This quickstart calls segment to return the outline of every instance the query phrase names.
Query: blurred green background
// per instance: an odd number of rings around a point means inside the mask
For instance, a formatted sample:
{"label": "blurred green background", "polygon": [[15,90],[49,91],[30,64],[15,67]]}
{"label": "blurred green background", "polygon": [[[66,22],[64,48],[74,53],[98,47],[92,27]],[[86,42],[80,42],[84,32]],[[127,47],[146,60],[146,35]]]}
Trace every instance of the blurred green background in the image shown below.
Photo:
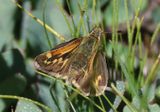
{"label": "blurred green background", "polygon": [[[54,94],[58,103],[59,107],[56,106],[55,99],[51,96],[50,89],[50,83],[54,82],[49,79],[50,78],[43,77],[37,74],[33,65],[33,61],[34,57],[41,53],[50,49],[46,35],[44,27],[42,26],[25,12],[21,9],[17,7],[15,3],[11,0],[0,0],[0,95],[12,95],[21,96],[35,100],[41,102],[46,105],[50,107],[54,112],[60,111],[64,112],[68,112],[73,111],[66,97],[62,84],[58,83],[54,86],[53,94]],[[150,42],[156,28],[160,22],[160,4],[159,0],[142,0],[142,3],[140,3],[136,0],[132,0],[128,1],[128,16],[126,16],[126,12],[124,0],[119,0],[116,8],[113,8],[117,1],[115,0],[97,0],[97,2],[91,0],[31,0],[17,0],[18,3],[22,5],[23,8],[27,10],[31,13],[38,18],[43,21],[45,16],[45,23],[52,27],[57,32],[65,37],[65,40],[69,40],[73,38],[85,35],[96,25],[100,25],[103,23],[104,30],[108,32],[112,32],[112,25],[118,26],[116,30],[121,30],[124,35],[127,34],[127,28],[126,23],[128,18],[131,23],[135,16],[135,12],[137,8],[140,4],[139,17],[144,19],[143,20],[140,31],[142,36],[142,42],[145,49],[147,49],[149,57],[145,60],[149,60],[149,65],[153,63],[153,60],[155,60],[159,52],[160,35],[156,36],[153,44],[151,45],[146,42]],[[13,109],[17,112],[39,112],[44,111],[43,109],[38,107],[32,103],[21,100],[0,99],[0,112],[8,112]],[[71,100],[77,112],[84,112],[101,111],[96,108],[88,101],[87,101],[81,96],[79,95]],[[54,35],[48,31],[47,33],[50,41],[53,47],[58,44],[62,42],[61,40]],[[122,55],[127,51],[125,51],[127,44],[127,35],[126,38],[121,39],[119,43],[123,46],[119,48]],[[158,101],[154,105],[148,108],[154,112],[160,109]],[[117,104],[118,111],[124,111],[128,112],[128,109],[123,109],[126,106],[123,104],[118,108],[119,104]],[[109,92],[108,95],[110,100],[114,102],[116,96]],[[111,108],[105,99],[104,103],[107,112],[111,109]],[[97,98],[90,98],[100,104]],[[115,12],[116,10],[117,18],[113,16]],[[95,11],[93,10],[94,2],[95,2]],[[152,91],[158,91],[157,95],[160,90],[155,89]],[[80,28],[78,35],[77,33],[78,29],[76,28]],[[105,52],[111,53],[111,51],[107,51]],[[124,60],[126,56],[122,56]],[[143,74],[147,74],[144,70]],[[70,7],[68,7],[67,2],[68,2]],[[145,70],[149,71],[147,67]],[[154,96],[156,94],[150,93]],[[80,22],[82,18],[82,24]],[[154,83],[155,85],[160,83]],[[156,80],[159,81],[158,77]],[[158,35],[160,31],[158,30]]]}

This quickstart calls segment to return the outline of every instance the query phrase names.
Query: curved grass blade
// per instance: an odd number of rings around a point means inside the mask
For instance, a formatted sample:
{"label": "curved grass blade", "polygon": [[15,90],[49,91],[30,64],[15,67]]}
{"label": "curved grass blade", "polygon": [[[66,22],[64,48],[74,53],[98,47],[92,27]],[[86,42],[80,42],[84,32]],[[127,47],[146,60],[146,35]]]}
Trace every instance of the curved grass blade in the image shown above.
{"label": "curved grass blade", "polygon": [[49,112],[52,112],[52,110],[48,107],[36,101],[26,98],[18,96],[10,95],[0,95],[0,98],[5,99],[12,99],[23,100],[31,102],[45,109]]}

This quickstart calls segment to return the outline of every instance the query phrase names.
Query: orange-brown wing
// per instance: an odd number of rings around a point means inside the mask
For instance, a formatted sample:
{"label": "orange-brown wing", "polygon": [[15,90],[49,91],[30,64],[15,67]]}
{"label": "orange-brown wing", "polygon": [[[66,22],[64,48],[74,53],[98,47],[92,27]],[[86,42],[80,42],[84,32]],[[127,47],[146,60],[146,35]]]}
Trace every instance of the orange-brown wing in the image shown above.
{"label": "orange-brown wing", "polygon": [[47,73],[56,77],[64,78],[65,80],[65,76],[63,76],[63,72],[66,72],[64,71],[68,69],[64,69],[65,66],[68,60],[68,59],[71,55],[77,48],[80,44],[82,40],[82,38],[75,38],[77,39],[72,39],[71,41],[64,43],[60,44],[53,49],[51,50],[41,54],[36,57],[34,63],[36,69],[42,72]]}
{"label": "orange-brown wing", "polygon": [[108,80],[108,75],[109,77],[108,73],[106,61],[105,57],[102,53],[98,52],[95,57],[95,60],[93,62],[93,66],[92,64],[90,70],[93,70],[88,72],[92,74],[92,80],[90,80],[90,86],[91,84],[90,93],[91,95],[95,95],[97,96],[103,94],[107,86]]}
{"label": "orange-brown wing", "polygon": [[80,89],[83,94],[87,96],[90,95],[97,96],[103,94],[103,93],[107,86],[108,80],[108,74],[106,62],[105,58],[101,52],[96,52],[98,53],[94,53],[90,59],[88,63],[88,65],[87,70],[82,73],[84,73],[83,75],[79,75],[79,77],[76,77],[76,78],[72,80],[72,82],[76,87]]}

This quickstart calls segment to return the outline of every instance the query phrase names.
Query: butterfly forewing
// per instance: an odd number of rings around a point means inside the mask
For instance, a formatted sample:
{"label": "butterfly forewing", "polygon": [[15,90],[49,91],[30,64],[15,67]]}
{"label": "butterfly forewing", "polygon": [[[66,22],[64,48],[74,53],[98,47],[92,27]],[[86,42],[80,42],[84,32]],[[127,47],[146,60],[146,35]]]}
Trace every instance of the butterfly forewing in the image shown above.
{"label": "butterfly forewing", "polygon": [[34,64],[37,70],[41,71],[42,72],[50,74],[48,75],[54,75],[52,76],[59,77],[65,79],[66,77],[64,73],[63,72],[67,73],[66,72],[64,68],[66,68],[66,65],[69,59],[73,52],[77,49],[80,44],[82,40],[81,38],[76,38],[78,39],[74,39],[68,42],[61,44],[57,46],[53,49],[52,50],[41,54],[36,57],[35,60]]}

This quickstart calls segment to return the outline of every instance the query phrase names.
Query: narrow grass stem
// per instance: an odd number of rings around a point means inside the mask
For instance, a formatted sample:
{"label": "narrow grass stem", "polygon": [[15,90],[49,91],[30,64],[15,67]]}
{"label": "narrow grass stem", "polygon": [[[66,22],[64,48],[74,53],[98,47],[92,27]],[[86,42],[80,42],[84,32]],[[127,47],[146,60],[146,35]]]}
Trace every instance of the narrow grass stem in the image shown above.
{"label": "narrow grass stem", "polygon": [[101,106],[103,109],[104,111],[105,109],[104,105],[100,96],[98,96],[98,98],[100,102]]}
{"label": "narrow grass stem", "polygon": [[122,95],[114,85],[112,82],[111,86],[113,90],[114,91],[115,91],[117,95],[121,97],[121,98],[127,105],[132,112],[138,112],[136,108]]}
{"label": "narrow grass stem", "polygon": [[114,111],[115,112],[117,112],[116,108],[114,107],[108,98],[104,95],[103,96],[107,101],[111,107]]}

